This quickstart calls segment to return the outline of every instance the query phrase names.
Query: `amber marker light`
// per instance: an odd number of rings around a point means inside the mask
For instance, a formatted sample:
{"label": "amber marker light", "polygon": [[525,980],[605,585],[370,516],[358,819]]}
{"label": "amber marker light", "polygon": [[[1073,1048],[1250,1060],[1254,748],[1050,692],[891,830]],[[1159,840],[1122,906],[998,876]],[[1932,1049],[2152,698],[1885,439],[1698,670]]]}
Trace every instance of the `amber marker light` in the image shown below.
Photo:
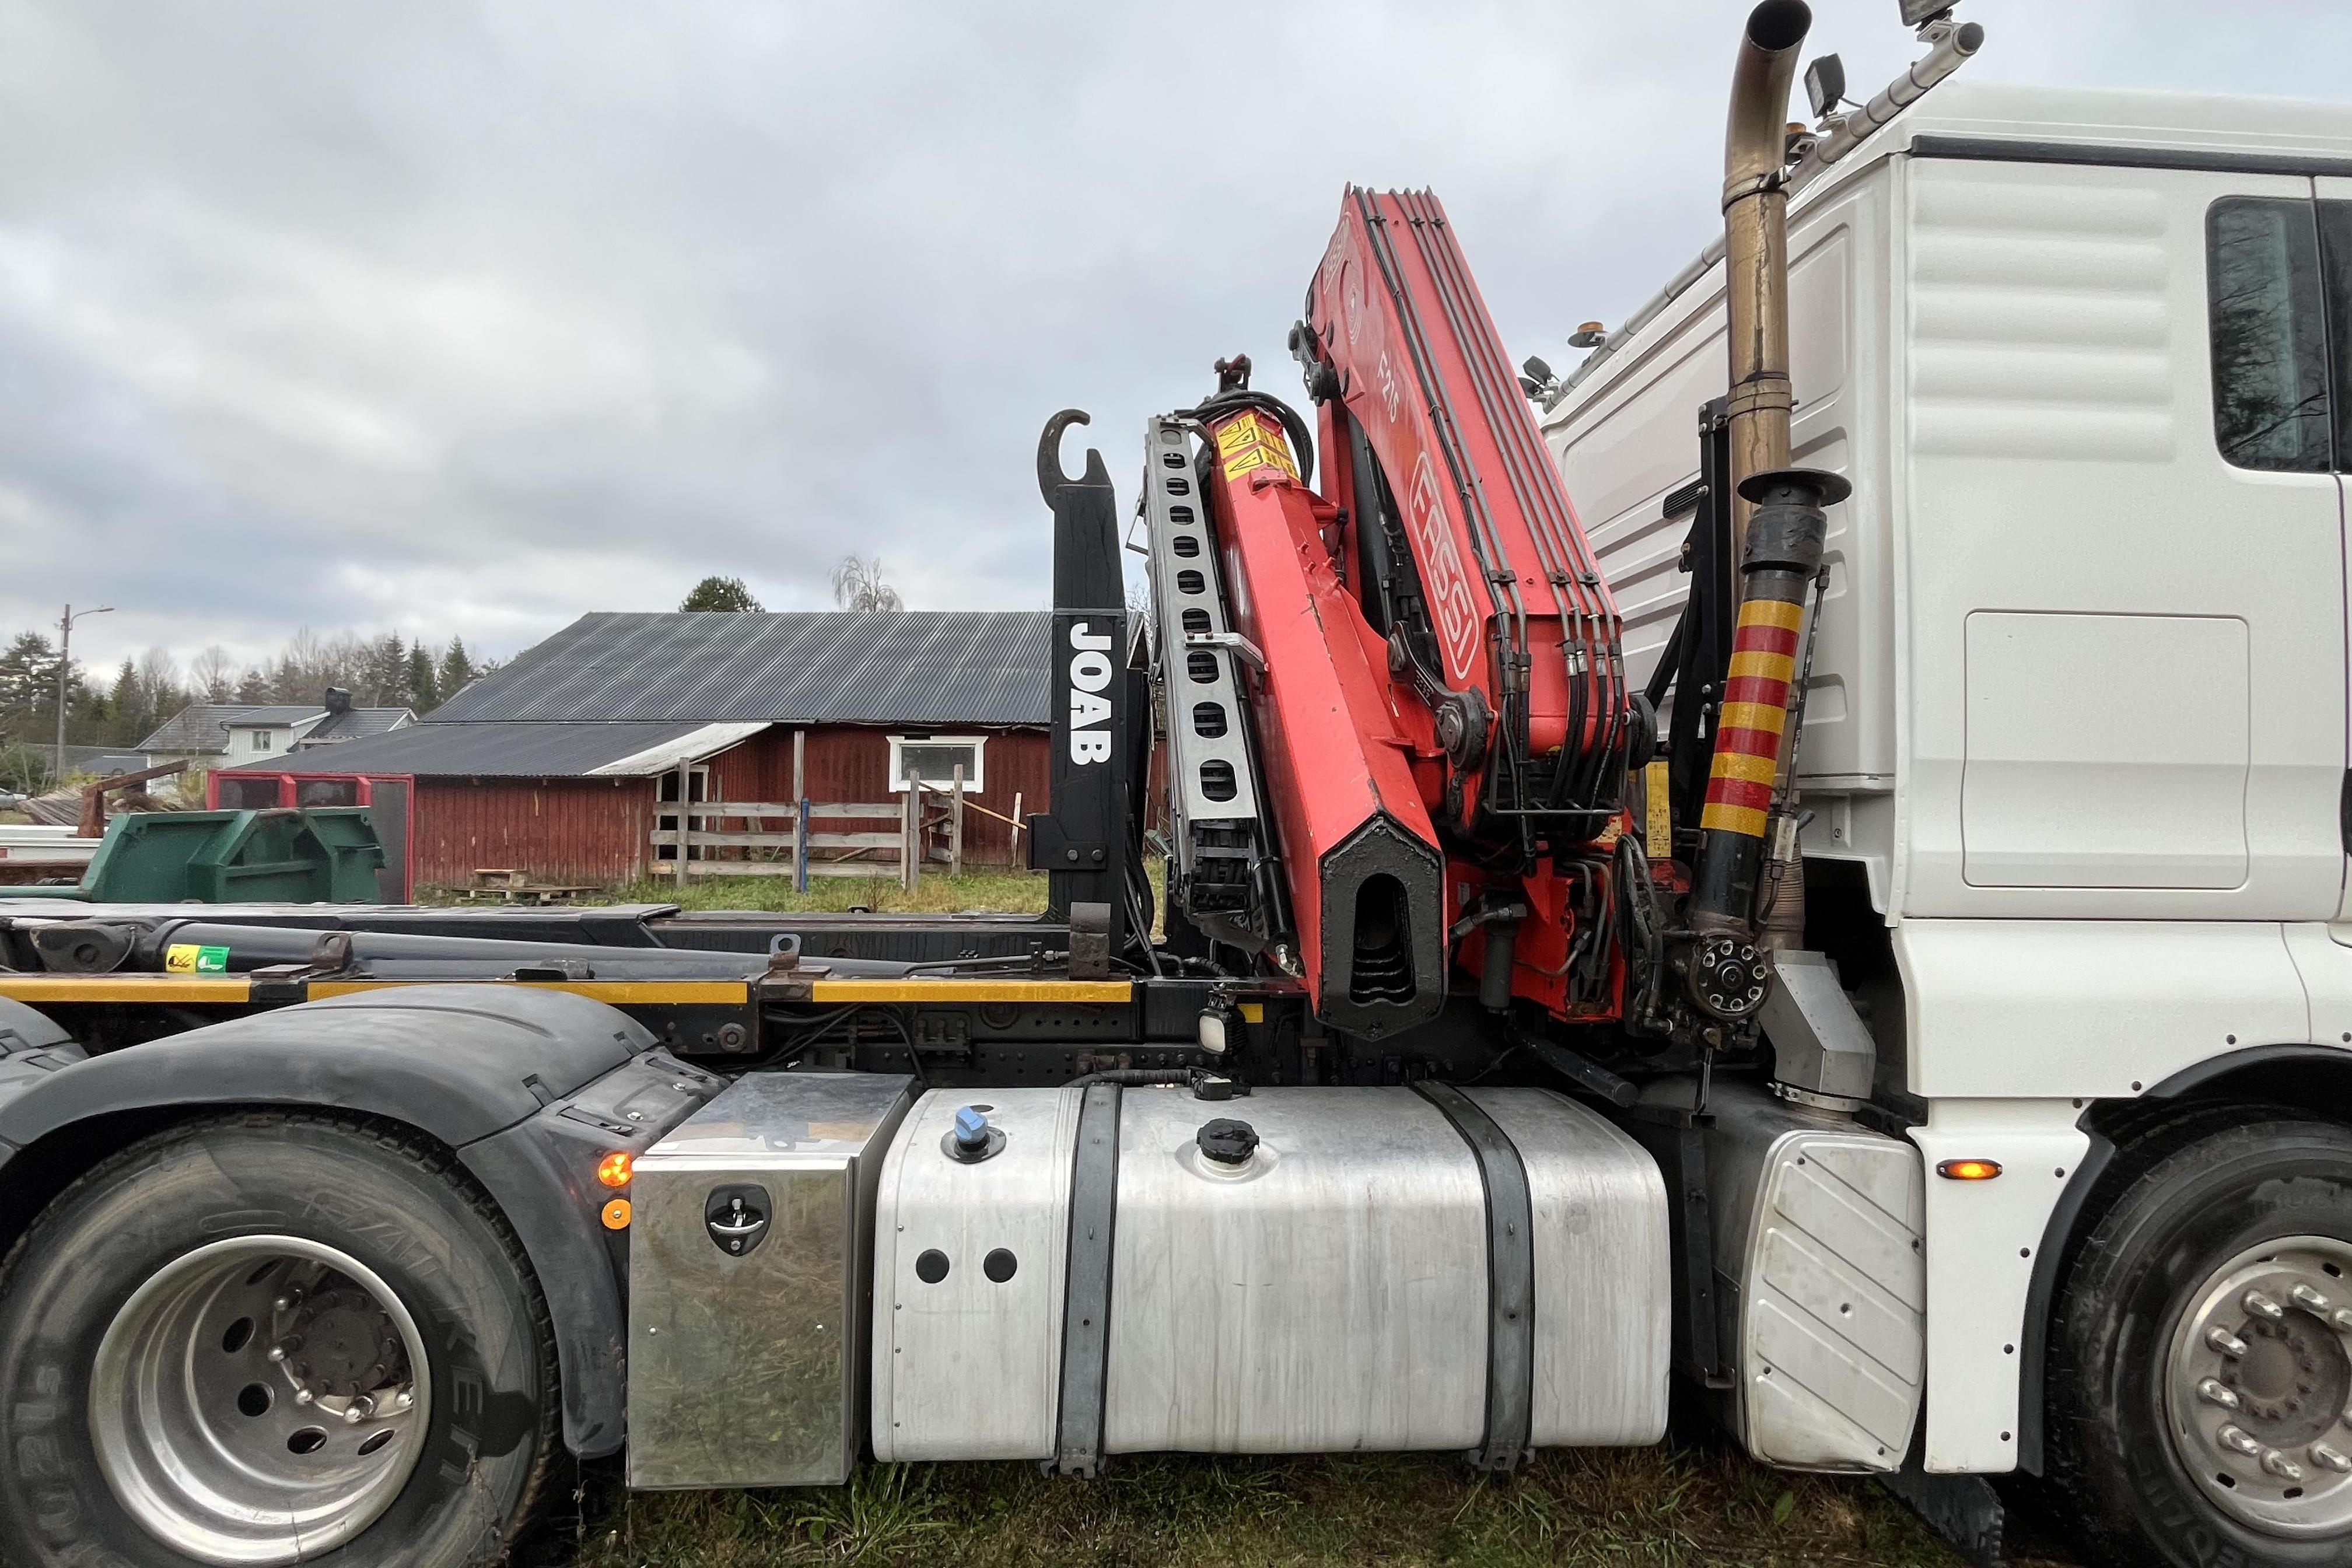
{"label": "amber marker light", "polygon": [[609,1230],[618,1231],[626,1228],[630,1225],[632,1215],[632,1205],[628,1200],[615,1198],[604,1206],[601,1215],[603,1225]]}
{"label": "amber marker light", "polygon": [[1941,1162],[1937,1166],[1937,1173],[1943,1178],[1959,1181],[1981,1181],[1992,1179],[2000,1175],[2002,1168],[1998,1162],[1982,1159],[1953,1159]]}
{"label": "amber marker light", "polygon": [[626,1186],[633,1177],[634,1155],[625,1150],[609,1153],[601,1160],[596,1169],[596,1175],[600,1183],[609,1188],[617,1189]]}

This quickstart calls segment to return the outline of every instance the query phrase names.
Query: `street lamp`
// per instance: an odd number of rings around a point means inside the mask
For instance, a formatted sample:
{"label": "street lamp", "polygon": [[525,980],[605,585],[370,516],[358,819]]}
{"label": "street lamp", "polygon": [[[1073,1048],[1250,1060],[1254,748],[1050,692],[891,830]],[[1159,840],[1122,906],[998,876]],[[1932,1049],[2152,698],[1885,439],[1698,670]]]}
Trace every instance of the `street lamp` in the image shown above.
{"label": "street lamp", "polygon": [[60,621],[61,637],[58,679],[56,746],[53,787],[61,787],[66,774],[65,762],[70,640],[73,626],[80,619],[114,611],[112,606],[104,606],[76,613],[68,602],[64,607]]}

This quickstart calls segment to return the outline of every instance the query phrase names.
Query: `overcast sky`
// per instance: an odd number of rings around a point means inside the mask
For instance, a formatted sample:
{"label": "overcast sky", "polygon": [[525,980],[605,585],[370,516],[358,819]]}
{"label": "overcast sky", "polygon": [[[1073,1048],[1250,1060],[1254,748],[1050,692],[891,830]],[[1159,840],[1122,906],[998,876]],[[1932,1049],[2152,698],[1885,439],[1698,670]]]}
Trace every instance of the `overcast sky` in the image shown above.
{"label": "overcast sky", "polygon": [[[1513,353],[1573,362],[1560,340],[1582,318],[1621,319],[1713,232],[1725,89],[1741,4],[1534,0],[1505,5],[812,5],[802,0],[283,3],[0,4],[0,630],[55,618],[60,600],[120,606],[77,635],[94,664],[152,645],[263,655],[297,626],[447,636],[503,656],[589,609],[667,609],[705,572],[740,574],[772,609],[824,607],[827,569],[848,548],[877,554],[912,607],[1027,608],[1046,603],[1046,537],[1032,458],[1044,417],[1076,405],[1127,494],[1146,416],[1203,395],[1215,356],[1246,350],[1274,391],[1297,393],[1282,342],[1350,182],[1436,187]],[[1966,0],[1990,36],[1971,76],[2343,97],[2352,6]],[[1813,34],[1864,97],[1916,52],[1889,0],[1825,0]]]}

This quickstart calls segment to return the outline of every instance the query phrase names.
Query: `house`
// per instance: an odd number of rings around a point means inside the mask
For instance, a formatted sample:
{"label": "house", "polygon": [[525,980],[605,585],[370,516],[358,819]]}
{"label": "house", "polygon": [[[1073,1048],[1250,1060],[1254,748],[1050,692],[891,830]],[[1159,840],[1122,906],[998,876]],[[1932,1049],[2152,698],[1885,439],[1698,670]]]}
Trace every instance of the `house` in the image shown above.
{"label": "house", "polygon": [[415,712],[404,707],[355,707],[349,690],[330,686],[318,705],[257,705],[192,703],[142,741],[137,747],[149,767],[184,759],[205,766],[232,765],[383,733],[415,723]]}
{"label": "house", "polygon": [[[770,806],[744,820],[696,812],[698,832],[781,832],[797,802],[896,809],[911,780],[944,792],[963,769],[965,858],[980,864],[1016,860],[1015,819],[1047,807],[1050,742],[1049,611],[762,614],[589,614],[469,687],[423,721],[333,747],[279,758],[236,759],[207,784],[214,805],[369,804],[406,872],[405,889],[467,887],[478,869],[514,869],[541,883],[606,888],[672,868],[678,802]],[[751,863],[755,850],[711,846],[712,871]],[[861,823],[880,838],[887,822]]]}

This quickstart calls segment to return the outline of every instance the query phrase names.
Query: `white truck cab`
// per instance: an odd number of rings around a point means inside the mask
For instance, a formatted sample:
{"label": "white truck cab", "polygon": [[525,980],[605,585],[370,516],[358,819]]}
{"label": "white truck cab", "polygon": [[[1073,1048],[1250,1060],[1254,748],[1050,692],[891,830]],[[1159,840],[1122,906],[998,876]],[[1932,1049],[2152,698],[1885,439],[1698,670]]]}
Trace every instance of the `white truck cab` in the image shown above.
{"label": "white truck cab", "polygon": [[[1799,770],[1816,905],[1844,889],[1850,921],[1883,930],[1892,980],[1873,1014],[1882,1085],[1916,1100],[1926,1162],[1995,1161],[2011,1179],[1927,1183],[1927,1471],[1999,1471],[2040,1461],[2040,1329],[2061,1263],[2041,1253],[2066,1235],[2108,1142],[2089,1112],[2242,1072],[2267,1075],[2264,1097],[2308,1106],[2352,1083],[2352,924],[2347,924],[2346,477],[2352,437],[2352,106],[1958,82],[1938,89],[1794,196],[1789,238],[1794,461],[1846,476],[1853,495],[1834,508]],[[1687,591],[1679,553],[1694,510],[1701,406],[1727,393],[1721,263],[1550,391],[1541,422],[1625,616],[1627,660],[1638,680],[1655,665]]]}

